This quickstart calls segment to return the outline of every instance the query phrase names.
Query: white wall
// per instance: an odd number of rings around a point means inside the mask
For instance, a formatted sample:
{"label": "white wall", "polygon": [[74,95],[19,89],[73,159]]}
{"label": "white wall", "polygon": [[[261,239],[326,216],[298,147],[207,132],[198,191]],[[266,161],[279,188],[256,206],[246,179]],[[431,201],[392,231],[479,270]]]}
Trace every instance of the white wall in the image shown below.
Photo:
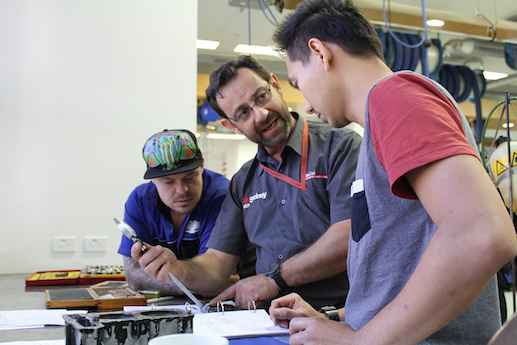
{"label": "white wall", "polygon": [[[141,182],[145,167],[140,154],[144,142],[152,134],[166,128],[185,128],[196,131],[196,71],[197,1],[167,0],[0,0],[0,231],[2,242],[0,249],[0,273],[29,273],[46,270],[79,269],[86,265],[121,265],[121,258],[116,252],[121,236],[111,218],[123,216],[124,202],[133,188]],[[52,253],[53,236],[76,236],[78,244],[76,253]],[[84,253],[84,236],[108,236],[108,253]]]}
{"label": "white wall", "polygon": [[240,140],[220,139],[206,139],[206,133],[201,132],[198,140],[198,144],[203,154],[205,162],[205,168],[215,171],[224,175],[229,179],[239,170],[242,165],[254,157],[257,152],[257,144],[247,139]]}

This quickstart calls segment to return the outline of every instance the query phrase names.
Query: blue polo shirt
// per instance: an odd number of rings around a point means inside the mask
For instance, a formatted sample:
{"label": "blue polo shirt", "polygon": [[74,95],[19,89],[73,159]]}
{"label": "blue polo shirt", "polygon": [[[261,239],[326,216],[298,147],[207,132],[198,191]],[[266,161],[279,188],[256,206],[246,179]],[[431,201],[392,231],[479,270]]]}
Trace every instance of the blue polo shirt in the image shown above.
{"label": "blue polo shirt", "polygon": [[[201,198],[195,209],[185,217],[177,236],[175,235],[169,208],[163,204],[159,197],[155,186],[152,182],[144,183],[133,190],[126,203],[124,219],[136,232],[141,240],[153,245],[160,245],[173,251],[179,259],[188,259],[205,252],[207,248],[206,244],[214,226],[217,217],[220,211],[221,205],[228,191],[229,182],[227,178],[217,173],[204,169],[203,176],[203,189]],[[133,242],[122,235],[122,239],[118,253],[130,257],[130,250]]]}
{"label": "blue polo shirt", "polygon": [[[303,122],[299,119],[281,155],[283,161],[279,164],[260,146],[256,157],[244,165],[234,176],[230,184],[230,190],[225,200],[207,246],[234,255],[240,255],[248,240],[257,246],[257,256],[256,269],[257,274],[265,272],[271,263],[281,263],[292,256],[306,249],[319,239],[332,224],[351,217],[350,185],[354,179],[357,160],[361,139],[360,135],[349,129],[335,129],[326,124],[309,124],[309,146],[307,170],[305,178],[308,190],[302,190],[274,177],[264,170],[260,163],[298,181],[300,176],[303,130]],[[326,305],[343,305],[348,289],[347,271],[333,277],[293,288],[300,295],[316,308]]]}

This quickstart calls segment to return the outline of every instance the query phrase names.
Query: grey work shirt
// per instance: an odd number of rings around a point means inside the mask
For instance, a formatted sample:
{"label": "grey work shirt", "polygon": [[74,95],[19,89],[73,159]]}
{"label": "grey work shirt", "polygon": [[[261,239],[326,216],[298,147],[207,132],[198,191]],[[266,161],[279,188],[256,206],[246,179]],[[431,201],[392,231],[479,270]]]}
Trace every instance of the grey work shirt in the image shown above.
{"label": "grey work shirt", "polygon": [[[384,101],[369,95],[365,115],[364,137],[358,162],[357,179],[361,181],[353,198],[353,214],[348,263],[351,285],[349,297],[346,302],[345,321],[356,330],[360,329],[397,297],[412,276],[437,228],[421,202],[415,199],[406,199],[392,193],[389,177],[389,173],[377,155],[378,151],[373,142],[387,142],[381,140],[377,131],[370,126],[376,118],[388,116],[388,119],[400,119],[400,113],[384,110],[390,106]],[[466,344],[486,344],[500,326],[500,320],[497,285],[494,277],[477,299],[454,320],[419,344]],[[405,104],[403,109],[411,115],[404,117],[406,127],[396,126],[403,133],[414,128],[409,128],[407,118],[417,115],[418,121],[428,123],[423,128],[438,128],[436,124],[429,124],[438,119],[442,128],[458,126],[456,120],[460,120],[467,140],[477,152],[476,143],[468,122],[452,97],[443,87],[432,80],[411,72],[406,71],[393,74],[378,82],[372,89],[382,87],[382,83],[390,80],[389,89],[400,90],[396,85],[406,85],[406,89],[418,103],[425,98],[436,104],[446,104],[442,96],[448,97],[457,111],[446,105],[440,106],[445,114],[437,114],[431,110],[427,113],[413,107],[414,105]],[[419,164],[429,164],[429,158],[421,158],[427,154],[434,159],[442,159],[448,156],[467,153],[458,145],[451,145],[451,138],[446,137],[438,144],[428,144],[424,150],[422,143],[412,146],[413,156],[406,156],[407,161],[415,161]],[[428,100],[426,107],[430,109],[436,109]],[[423,138],[431,138],[433,133],[426,133]],[[436,276],[437,282],[444,277]],[[371,109],[382,109],[373,113]],[[412,188],[408,183],[406,189]],[[440,152],[441,157],[434,154]],[[450,121],[444,121],[448,116]]]}
{"label": "grey work shirt", "polygon": [[[292,256],[304,250],[318,240],[332,224],[351,217],[350,187],[355,175],[356,164],[361,140],[361,136],[349,129],[335,129],[326,124],[309,124],[309,143],[306,179],[307,190],[302,190],[272,176],[261,167],[259,163],[299,181],[300,177],[303,131],[303,122],[299,119],[281,155],[283,161],[279,164],[267,154],[263,147],[259,147],[256,157],[243,165],[231,180],[229,192],[226,197],[208,243],[207,247],[235,255],[241,255],[246,245],[247,238],[257,246],[257,258],[256,267],[257,275],[265,272],[271,263],[281,263]],[[299,294],[316,308],[326,305],[343,305],[348,289],[346,270],[336,276],[290,289]]]}

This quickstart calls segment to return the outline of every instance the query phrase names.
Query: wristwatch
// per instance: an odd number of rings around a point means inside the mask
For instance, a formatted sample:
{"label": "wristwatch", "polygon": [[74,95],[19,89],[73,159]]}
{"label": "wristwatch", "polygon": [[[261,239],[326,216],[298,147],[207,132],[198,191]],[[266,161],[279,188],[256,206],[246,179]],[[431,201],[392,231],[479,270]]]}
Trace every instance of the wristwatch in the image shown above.
{"label": "wristwatch", "polygon": [[318,312],[326,314],[329,318],[330,320],[337,321],[339,322],[340,320],[337,308],[333,306],[323,306]]}
{"label": "wristwatch", "polygon": [[288,289],[289,287],[282,277],[281,278],[280,269],[280,264],[276,263],[272,263],[266,271],[266,276],[271,277],[279,287],[281,292],[282,292]]}

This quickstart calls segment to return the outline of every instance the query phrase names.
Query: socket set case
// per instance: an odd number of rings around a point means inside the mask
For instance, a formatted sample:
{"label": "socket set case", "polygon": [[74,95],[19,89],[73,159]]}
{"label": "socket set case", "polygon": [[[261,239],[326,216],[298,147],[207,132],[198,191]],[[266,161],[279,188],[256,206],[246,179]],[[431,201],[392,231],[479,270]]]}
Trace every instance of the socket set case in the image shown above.
{"label": "socket set case", "polygon": [[149,340],[158,336],[172,334],[193,332],[193,314],[179,309],[161,309],[157,310],[128,312],[73,314],[63,315],[65,323],[65,333],[66,345],[147,345]]}
{"label": "socket set case", "polygon": [[90,285],[95,284],[109,280],[116,281],[125,281],[124,266],[112,266],[85,266],[81,271],[79,280],[79,284],[84,285]]}
{"label": "socket set case", "polygon": [[26,286],[59,285],[68,285],[72,284],[87,285],[95,284],[109,280],[120,281],[125,281],[124,269],[123,266],[86,266],[81,270],[42,271],[35,273],[26,279]]}

